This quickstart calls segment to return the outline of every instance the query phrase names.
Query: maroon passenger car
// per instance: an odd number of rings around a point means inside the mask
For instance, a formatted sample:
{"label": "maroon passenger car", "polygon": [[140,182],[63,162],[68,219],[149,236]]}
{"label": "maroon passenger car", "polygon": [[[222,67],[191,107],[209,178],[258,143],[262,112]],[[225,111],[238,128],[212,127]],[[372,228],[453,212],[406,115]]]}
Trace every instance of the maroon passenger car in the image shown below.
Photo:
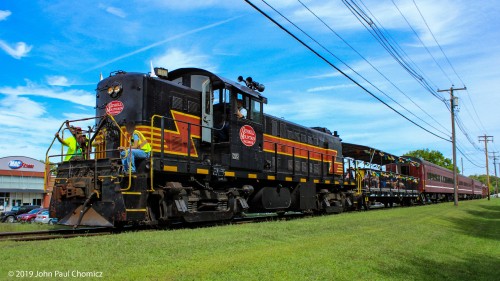
{"label": "maroon passenger car", "polygon": [[[423,199],[427,201],[452,201],[454,196],[453,177],[453,171],[439,166],[430,162],[414,157],[407,157],[420,164],[414,166],[406,163],[400,164],[402,173],[411,176],[416,177],[420,179],[418,186],[420,192]],[[478,198],[483,198],[487,195],[485,186],[480,182],[459,174],[457,178],[458,196],[459,200]]]}

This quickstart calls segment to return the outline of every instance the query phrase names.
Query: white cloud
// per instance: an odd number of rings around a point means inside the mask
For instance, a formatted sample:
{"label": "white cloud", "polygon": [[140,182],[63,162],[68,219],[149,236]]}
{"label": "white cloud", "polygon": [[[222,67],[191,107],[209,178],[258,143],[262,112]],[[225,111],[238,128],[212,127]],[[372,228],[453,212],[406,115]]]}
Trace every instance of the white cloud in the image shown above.
{"label": "white cloud", "polygon": [[[286,99],[281,102],[275,99],[273,103],[265,105],[265,112],[269,114],[306,125],[308,122],[312,126],[316,124],[322,123],[326,120],[345,118],[354,118],[359,119],[367,115],[374,119],[380,120],[390,117],[392,113],[384,109],[382,105],[378,103],[369,101],[362,101],[352,96],[345,98],[338,95],[334,97],[330,95],[322,95],[306,94],[288,93]],[[362,117],[357,111],[346,112],[345,108],[363,108],[363,113]],[[339,112],[343,112],[342,116],[337,115]],[[329,128],[333,131],[336,128]]]}
{"label": "white cloud", "polygon": [[117,16],[121,18],[125,18],[127,15],[124,11],[118,8],[114,7],[107,7],[105,11],[113,15]]}
{"label": "white cloud", "polygon": [[[44,105],[44,103],[39,103],[29,98],[16,95],[8,95],[6,96],[0,96],[0,112],[2,112],[2,118],[0,118],[0,126],[2,129],[2,134],[0,134],[0,157],[9,156],[15,154],[19,154],[41,160],[45,159],[45,155],[51,143],[54,139],[54,135],[63,124],[65,120],[71,120],[87,118],[88,115],[73,113],[63,113],[63,118],[57,118],[50,113]],[[55,141],[48,155],[53,155],[60,154],[61,145]],[[93,120],[79,121],[71,124],[85,128],[93,125]]]}
{"label": "white cloud", "polygon": [[12,14],[9,10],[0,10],[0,21],[8,19],[6,18]]}
{"label": "white cloud", "polygon": [[54,135],[46,132],[56,132],[61,122],[47,115],[47,110],[43,105],[25,97],[13,96],[8,96],[0,100],[0,112],[2,112],[2,118],[0,118],[0,126],[2,129],[2,134],[0,134],[0,157],[5,156],[9,156],[15,153],[21,153],[26,156],[32,157],[36,159],[44,159],[48,146]]}
{"label": "white cloud", "polygon": [[323,86],[316,87],[308,89],[307,88],[307,92],[311,92],[328,91],[338,89],[352,88],[356,86],[353,84],[343,84],[341,85]]}
{"label": "white cloud", "polygon": [[66,77],[62,76],[48,76],[47,79],[47,83],[52,86],[61,86],[65,87],[67,86],[71,86],[71,85]]}
{"label": "white cloud", "polygon": [[1,40],[0,41],[0,48],[2,49],[8,54],[16,59],[20,59],[28,55],[32,48],[33,47],[25,44],[27,43],[22,42],[18,42],[14,48],[10,46],[5,42]]}
{"label": "white cloud", "polygon": [[121,9],[116,7],[104,5],[105,4],[99,4],[99,8],[107,12],[108,13],[121,18],[124,18],[128,15]]}
{"label": "white cloud", "polygon": [[175,69],[183,67],[195,67],[210,70],[208,71],[216,72],[216,66],[212,65],[210,61],[209,56],[192,51],[187,52],[177,49],[169,49],[162,55],[158,57],[153,59],[153,64],[156,66],[164,66],[170,69]]}
{"label": "white cloud", "polygon": [[305,77],[305,78],[312,79],[320,79],[336,77],[340,76],[340,73],[336,71],[328,71],[327,73],[315,75]]}
{"label": "white cloud", "polygon": [[[7,97],[0,101],[0,107],[3,113],[2,121],[3,122],[10,117],[15,118],[25,118],[29,119],[42,116],[46,113],[45,108],[39,104],[29,99],[24,97],[12,96],[5,96]],[[3,124],[6,125],[11,122],[7,122]]]}
{"label": "white cloud", "polygon": [[197,28],[191,30],[165,39],[154,43],[136,50],[123,55],[117,57],[105,62],[85,70],[85,72],[99,68],[123,59],[143,52],[150,49],[181,38],[209,29],[213,28],[218,26],[235,20],[241,16],[237,16],[231,18]]}
{"label": "white cloud", "polygon": [[0,93],[12,96],[37,96],[50,98],[62,100],[71,102],[77,104],[87,106],[95,106],[95,95],[91,93],[87,92],[83,90],[69,90],[63,91],[57,88],[49,88],[37,85],[27,80],[27,86],[19,86],[14,88],[10,87],[0,87]]}

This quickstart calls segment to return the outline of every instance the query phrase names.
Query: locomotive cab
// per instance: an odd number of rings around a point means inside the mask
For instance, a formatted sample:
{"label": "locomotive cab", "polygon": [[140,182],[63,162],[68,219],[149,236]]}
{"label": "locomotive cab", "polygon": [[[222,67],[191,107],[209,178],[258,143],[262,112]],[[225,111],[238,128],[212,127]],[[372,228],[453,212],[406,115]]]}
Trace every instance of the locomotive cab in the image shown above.
{"label": "locomotive cab", "polygon": [[[229,166],[233,169],[260,170],[264,167],[262,145],[263,140],[262,107],[262,102],[250,95],[243,93],[232,93],[230,102],[231,107],[234,112],[231,116],[231,121],[234,125],[230,127],[230,153]],[[239,102],[241,107],[246,109],[246,115],[240,118],[237,113]]]}

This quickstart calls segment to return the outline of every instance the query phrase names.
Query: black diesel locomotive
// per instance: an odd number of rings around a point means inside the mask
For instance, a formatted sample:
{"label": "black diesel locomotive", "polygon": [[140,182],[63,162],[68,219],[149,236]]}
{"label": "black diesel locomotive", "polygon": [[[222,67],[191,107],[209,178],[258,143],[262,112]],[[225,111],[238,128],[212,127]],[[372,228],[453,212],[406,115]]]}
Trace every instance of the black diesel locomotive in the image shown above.
{"label": "black diesel locomotive", "polygon": [[[128,224],[165,224],[181,222],[201,222],[222,221],[258,215],[284,215],[292,213],[337,213],[352,209],[367,208],[374,200],[385,198],[388,203],[396,202],[410,204],[418,200],[417,179],[403,176],[393,177],[399,184],[370,193],[370,171],[358,169],[351,175],[351,163],[357,168],[357,162],[352,160],[360,151],[360,147],[346,144],[348,150],[343,156],[341,138],[323,127],[307,128],[264,113],[263,106],[268,100],[260,93],[264,87],[250,78],[231,81],[205,70],[193,68],[178,69],[169,73],[164,69],[156,68],[154,72],[146,74],[117,71],[97,85],[96,125],[89,129],[83,155],[57,164],[50,208],[51,216],[58,218],[61,225],[120,226]],[[150,159],[136,160],[137,171],[133,173],[123,168],[119,147],[128,147],[134,130],[141,132],[152,148]],[[239,102],[246,108],[246,116],[240,118],[237,113]]]}

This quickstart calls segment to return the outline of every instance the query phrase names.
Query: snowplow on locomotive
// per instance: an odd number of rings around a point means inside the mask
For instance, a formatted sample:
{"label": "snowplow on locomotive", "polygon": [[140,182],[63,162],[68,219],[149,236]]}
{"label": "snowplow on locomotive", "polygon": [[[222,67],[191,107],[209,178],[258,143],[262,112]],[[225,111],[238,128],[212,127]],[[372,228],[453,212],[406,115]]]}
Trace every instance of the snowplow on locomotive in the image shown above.
{"label": "snowplow on locomotive", "polygon": [[[408,175],[399,175],[397,166],[393,172],[397,183],[387,192],[371,190],[372,169],[359,169],[357,155],[366,147],[343,144],[337,133],[321,127],[309,128],[263,113],[267,99],[260,93],[265,87],[249,78],[238,80],[241,84],[198,68],[181,68],[168,73],[165,69],[157,68],[149,74],[116,72],[98,83],[95,125],[86,130],[87,136],[84,142],[82,155],[57,164],[50,208],[51,216],[58,218],[61,225],[120,226],[127,224],[167,224],[177,222],[201,222],[226,221],[259,213],[338,213],[349,210],[368,208],[371,202],[385,198],[387,202],[403,202],[409,206],[422,198],[414,183],[419,179]],[[135,159],[135,172],[126,160],[132,153],[131,139],[134,134],[142,135],[141,140],[148,143],[150,150],[146,159]],[[357,172],[351,175],[348,168],[354,168]],[[343,145],[349,152],[343,154]]]}

